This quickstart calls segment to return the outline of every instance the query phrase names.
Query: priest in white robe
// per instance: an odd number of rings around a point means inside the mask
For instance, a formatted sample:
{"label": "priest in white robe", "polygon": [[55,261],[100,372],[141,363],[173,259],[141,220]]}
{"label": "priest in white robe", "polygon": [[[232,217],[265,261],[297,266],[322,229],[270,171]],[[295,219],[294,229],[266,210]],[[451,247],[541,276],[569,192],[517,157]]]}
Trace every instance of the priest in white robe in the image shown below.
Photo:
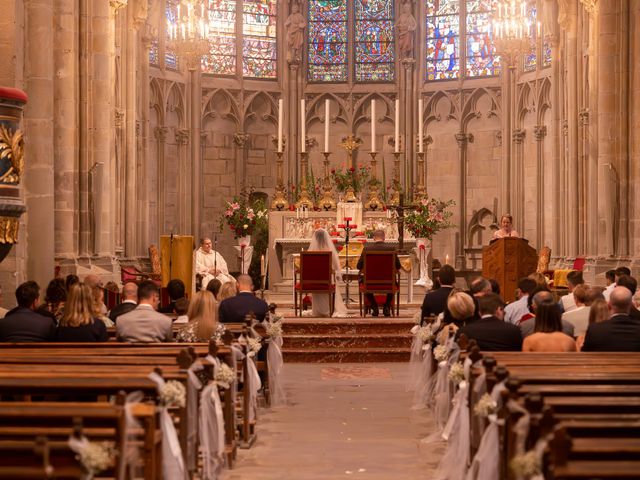
{"label": "priest in white robe", "polygon": [[212,246],[212,242],[210,238],[204,238],[195,255],[196,273],[203,276],[201,289],[205,290],[209,282],[215,278],[223,284],[227,282],[235,282],[235,278],[229,273],[227,264],[221,254],[213,250]]}

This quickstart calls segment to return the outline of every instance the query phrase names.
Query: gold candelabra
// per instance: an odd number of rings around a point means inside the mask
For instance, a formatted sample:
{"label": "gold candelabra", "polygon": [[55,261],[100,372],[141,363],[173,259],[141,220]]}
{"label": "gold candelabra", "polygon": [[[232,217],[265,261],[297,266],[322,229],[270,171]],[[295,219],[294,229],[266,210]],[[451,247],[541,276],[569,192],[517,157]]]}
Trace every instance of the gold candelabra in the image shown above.
{"label": "gold candelabra", "polygon": [[271,209],[280,211],[289,209],[289,204],[286,198],[283,176],[283,152],[277,152],[277,183],[274,197],[271,204]]}
{"label": "gold candelabra", "polygon": [[400,205],[400,196],[402,191],[400,177],[400,152],[394,152],[394,168],[393,189],[393,193],[389,202],[388,201],[389,205],[396,206]]}
{"label": "gold candelabra", "polygon": [[[353,134],[351,134],[348,136],[343,138],[340,146],[346,150],[348,155],[347,164],[347,168],[355,168],[353,156],[354,152],[357,151],[362,143],[361,139]],[[356,202],[357,200],[353,186],[349,186],[345,193],[345,202]]]}
{"label": "gold candelabra", "polygon": [[379,193],[378,191],[380,182],[377,179],[376,174],[377,166],[376,155],[375,151],[370,152],[371,160],[371,178],[369,182],[369,190],[368,199],[364,207],[370,210],[381,210],[384,208],[384,204],[379,197]]}
{"label": "gold candelabra", "polygon": [[300,190],[298,200],[295,204],[297,208],[305,208],[308,210],[313,210],[313,202],[309,196],[308,188],[307,183],[308,161],[308,152],[301,152],[301,166],[302,174],[301,179]]}
{"label": "gold candelabra", "polygon": [[417,154],[418,160],[417,159],[418,179],[418,183],[414,191],[414,200],[418,201],[421,200],[427,196],[426,190],[425,179],[425,175],[424,166],[425,162],[424,158],[425,156],[424,152]]}
{"label": "gold candelabra", "polygon": [[331,186],[329,160],[330,152],[323,152],[324,158],[324,165],[325,173],[323,183],[323,196],[319,203],[319,207],[326,211],[336,210],[337,206],[334,198],[332,184]]}

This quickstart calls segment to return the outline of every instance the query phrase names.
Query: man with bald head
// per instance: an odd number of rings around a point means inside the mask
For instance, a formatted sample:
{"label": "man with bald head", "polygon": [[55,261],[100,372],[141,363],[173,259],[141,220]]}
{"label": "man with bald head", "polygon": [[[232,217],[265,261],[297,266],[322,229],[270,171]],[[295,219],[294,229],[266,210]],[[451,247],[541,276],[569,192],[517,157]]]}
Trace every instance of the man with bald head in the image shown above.
{"label": "man with bald head", "polygon": [[603,322],[591,324],[588,329],[585,338],[583,351],[640,351],[640,321],[630,317],[629,314],[632,304],[632,293],[628,288],[621,286],[617,286],[612,291],[609,300],[610,319]]}
{"label": "man with bald head", "polygon": [[[553,303],[553,296],[551,292],[547,290],[540,290],[533,294],[531,305],[532,313],[535,315],[539,306],[547,303]],[[523,338],[524,338],[534,333],[535,327],[535,316],[522,322],[519,325]],[[561,320],[562,326],[562,332],[569,336],[574,337],[574,326],[565,320]]]}
{"label": "man with bald head", "polygon": [[117,317],[131,311],[136,308],[138,300],[138,287],[136,283],[132,282],[128,282],[123,285],[122,292],[122,299],[121,303],[113,308],[109,313],[109,318],[114,322],[116,322]]}
{"label": "man with bald head", "polygon": [[268,306],[265,301],[256,297],[253,291],[253,282],[251,276],[244,274],[240,274],[237,279],[237,287],[238,293],[236,296],[228,298],[222,301],[219,306],[219,321],[222,323],[242,323],[249,312],[253,313],[258,321],[263,321],[268,311]]}

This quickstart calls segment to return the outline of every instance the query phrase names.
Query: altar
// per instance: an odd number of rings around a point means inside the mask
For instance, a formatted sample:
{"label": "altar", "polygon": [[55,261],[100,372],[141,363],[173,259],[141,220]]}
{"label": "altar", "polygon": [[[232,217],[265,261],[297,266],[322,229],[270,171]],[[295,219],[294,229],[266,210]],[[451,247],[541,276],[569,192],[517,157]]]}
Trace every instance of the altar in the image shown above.
{"label": "altar", "polygon": [[[308,248],[313,232],[318,228],[323,228],[330,232],[339,233],[336,211],[270,211],[269,216],[269,235],[270,243],[268,251],[268,272],[270,289],[283,293],[292,291],[294,275],[294,261],[301,251]],[[363,211],[361,224],[356,224],[358,232],[381,230],[385,231],[386,239],[385,243],[399,247],[396,219],[391,217],[387,211]],[[401,290],[411,298],[413,291],[413,280],[419,276],[417,259],[415,253],[400,255],[402,266],[401,274],[402,283]],[[413,252],[416,245],[416,240],[405,233],[404,244],[405,251]],[[349,244],[357,244],[361,242],[372,242],[363,236],[350,237]],[[343,246],[345,242],[343,231],[341,236],[333,236],[338,246]],[[349,269],[353,272],[357,258],[349,257]],[[340,255],[344,269],[346,260],[345,255]]]}

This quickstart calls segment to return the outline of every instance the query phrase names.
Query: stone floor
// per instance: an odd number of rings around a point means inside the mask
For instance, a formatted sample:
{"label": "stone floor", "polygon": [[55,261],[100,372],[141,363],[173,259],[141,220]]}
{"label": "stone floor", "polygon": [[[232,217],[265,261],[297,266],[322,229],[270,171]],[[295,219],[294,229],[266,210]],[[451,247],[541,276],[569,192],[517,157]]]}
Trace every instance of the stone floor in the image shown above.
{"label": "stone floor", "polygon": [[414,411],[410,410],[412,394],[405,391],[408,363],[338,364],[287,364],[284,369],[285,385],[288,396],[287,405],[263,410],[259,418],[258,440],[250,450],[239,450],[237,466],[223,473],[221,480],[289,480],[354,478],[382,480],[399,479],[408,480],[433,478],[433,472],[442,453],[443,446],[427,446],[419,441],[433,431],[433,423],[428,411]]}

